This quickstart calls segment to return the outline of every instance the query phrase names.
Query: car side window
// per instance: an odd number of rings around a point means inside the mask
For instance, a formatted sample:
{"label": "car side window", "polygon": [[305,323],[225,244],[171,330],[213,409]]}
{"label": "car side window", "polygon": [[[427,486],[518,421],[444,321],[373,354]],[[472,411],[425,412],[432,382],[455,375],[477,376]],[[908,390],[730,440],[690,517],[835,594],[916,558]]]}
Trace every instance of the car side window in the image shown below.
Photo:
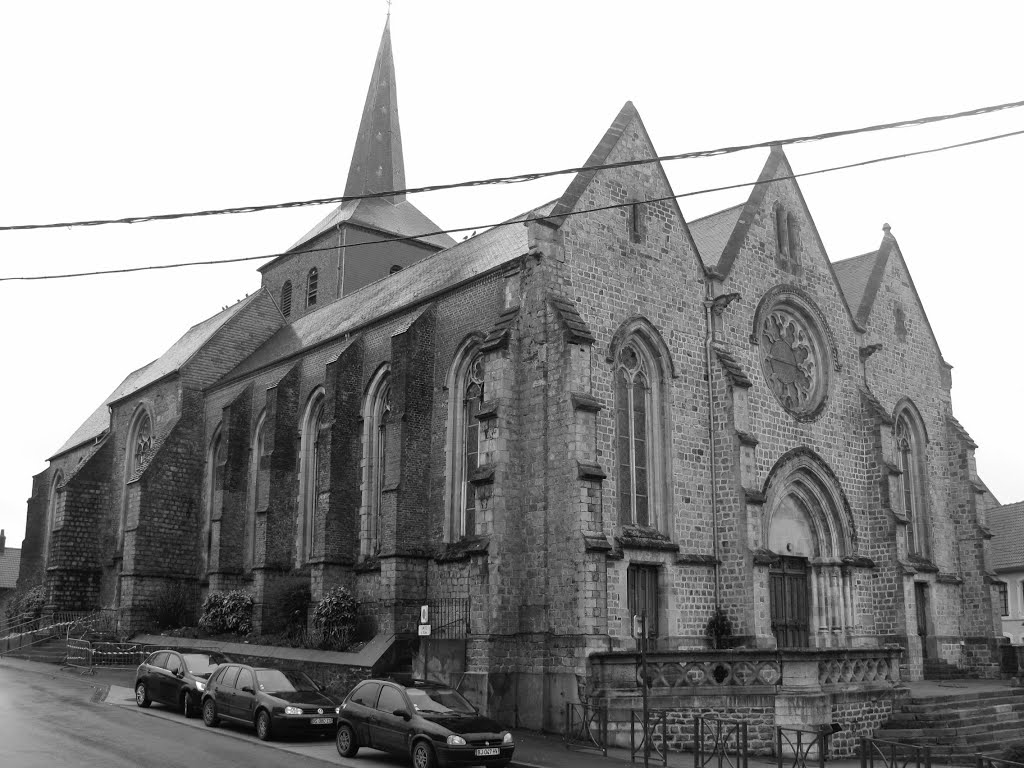
{"label": "car side window", "polygon": [[359,704],[370,707],[375,707],[379,691],[381,687],[379,683],[364,683],[353,693],[352,701]]}
{"label": "car side window", "polygon": [[176,674],[182,670],[181,658],[176,654],[172,653],[169,654],[165,664],[161,665],[173,674]]}
{"label": "car side window", "polygon": [[225,687],[235,687],[235,682],[238,677],[240,669],[238,666],[232,666],[227,668],[220,678],[221,685]]}
{"label": "car side window", "polygon": [[160,652],[153,655],[148,662],[150,666],[157,667],[165,667],[168,655],[166,651],[164,652]]}
{"label": "car side window", "polygon": [[245,687],[249,687],[254,693],[256,689],[255,686],[254,677],[252,671],[248,669],[242,669],[237,677],[236,688],[240,690]]}
{"label": "car side window", "polygon": [[402,695],[397,688],[389,685],[383,686],[380,695],[377,705],[377,709],[384,712],[391,713],[399,709],[406,709],[408,708]]}

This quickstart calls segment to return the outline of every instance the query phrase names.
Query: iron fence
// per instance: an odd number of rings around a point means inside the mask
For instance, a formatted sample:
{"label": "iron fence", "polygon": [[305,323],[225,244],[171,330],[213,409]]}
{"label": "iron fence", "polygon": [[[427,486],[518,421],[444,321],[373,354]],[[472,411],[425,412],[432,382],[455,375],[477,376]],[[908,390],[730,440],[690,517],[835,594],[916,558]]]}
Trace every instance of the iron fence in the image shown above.
{"label": "iron fence", "polygon": [[607,709],[600,707],[594,707],[581,703],[566,703],[565,730],[563,736],[563,740],[567,748],[573,750],[592,750],[599,751],[603,756],[607,756],[608,744],[608,716]]}
{"label": "iron fence", "polygon": [[667,718],[668,712],[664,710],[649,711],[646,723],[642,714],[632,709],[630,724],[630,747],[631,761],[635,762],[639,754],[647,765],[652,754],[658,758],[662,765],[668,765],[667,724]]}
{"label": "iron fence", "polygon": [[832,726],[822,726],[816,729],[804,729],[775,726],[775,754],[778,768],[808,768],[815,765],[819,768],[824,768],[828,754],[829,739],[838,727]]}
{"label": "iron fence", "polygon": [[713,764],[717,768],[748,768],[749,748],[747,722],[735,721],[697,715],[694,719],[694,768],[705,768]]}
{"label": "iron fence", "polygon": [[1016,762],[981,754],[976,754],[975,768],[1024,768],[1024,763]]}
{"label": "iron fence", "polygon": [[860,754],[861,768],[907,768],[932,768],[932,753],[929,747],[906,744],[864,737],[860,741]]}

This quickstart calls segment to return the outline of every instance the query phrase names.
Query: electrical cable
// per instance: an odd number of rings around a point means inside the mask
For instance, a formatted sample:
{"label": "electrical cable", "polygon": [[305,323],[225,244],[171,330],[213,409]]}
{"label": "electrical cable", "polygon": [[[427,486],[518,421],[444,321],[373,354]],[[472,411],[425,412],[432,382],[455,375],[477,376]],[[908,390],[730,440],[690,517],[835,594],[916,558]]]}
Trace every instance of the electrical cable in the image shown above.
{"label": "electrical cable", "polygon": [[[925,155],[994,141],[1024,134],[1024,129],[927,149],[891,155],[815,170],[781,176],[765,181],[743,182],[698,190],[639,201],[645,204],[679,199],[705,194],[785,181],[876,164],[893,160]],[[323,247],[228,259],[185,262],[163,265],[155,265],[52,275],[0,277],[0,282],[74,278],[196,266],[208,266],[266,259],[275,259],[285,255],[295,255],[337,250],[337,246]],[[549,220],[553,217],[549,214],[545,216],[522,217],[492,224],[437,230],[414,235],[398,236],[362,242],[358,245],[382,244],[419,239],[430,236],[484,230],[505,226],[525,224],[537,221]],[[560,213],[554,218],[562,218],[622,208],[635,203],[627,202]]]}
{"label": "electrical cable", "polygon": [[260,205],[245,206],[176,213],[39,224],[0,225],[0,231],[12,231],[130,224],[219,215],[227,215],[333,204],[341,204],[352,201],[492,185],[522,183],[562,175],[573,174],[589,171],[606,170],[679,160],[712,157],[778,145],[783,146],[820,141],[847,136],[906,127],[912,127],[968,117],[983,115],[1024,106],[1024,101],[1016,101],[952,113],[936,115],[810,135],[765,141],[749,144],[680,153],[594,166],[583,166],[542,172],[538,172],[364,194]]}

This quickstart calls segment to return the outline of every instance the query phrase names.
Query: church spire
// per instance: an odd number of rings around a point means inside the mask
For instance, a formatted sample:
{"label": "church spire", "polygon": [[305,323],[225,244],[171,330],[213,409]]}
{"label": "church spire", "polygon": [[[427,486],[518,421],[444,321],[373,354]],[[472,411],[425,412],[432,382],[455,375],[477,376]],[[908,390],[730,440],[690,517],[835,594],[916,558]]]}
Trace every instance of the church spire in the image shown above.
{"label": "church spire", "polygon": [[[390,13],[380,43],[355,144],[347,182],[344,194],[350,196],[404,189],[406,185],[400,128],[397,106],[397,94],[390,33]],[[404,200],[404,194],[385,199],[395,203]]]}

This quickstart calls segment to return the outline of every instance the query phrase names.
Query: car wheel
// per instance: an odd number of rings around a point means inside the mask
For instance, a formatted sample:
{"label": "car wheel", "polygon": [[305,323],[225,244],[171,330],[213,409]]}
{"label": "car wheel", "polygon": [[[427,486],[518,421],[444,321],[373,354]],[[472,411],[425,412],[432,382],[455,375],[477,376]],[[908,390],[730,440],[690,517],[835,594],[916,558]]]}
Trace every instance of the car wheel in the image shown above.
{"label": "car wheel", "polygon": [[436,768],[436,757],[433,749],[427,741],[421,740],[414,744],[412,751],[412,761],[414,768]]}
{"label": "car wheel", "polygon": [[186,719],[190,719],[196,717],[198,713],[197,710],[198,708],[193,698],[192,694],[188,691],[184,691],[181,696],[181,702],[180,707],[183,714]]}
{"label": "car wheel", "polygon": [[261,710],[257,715],[255,725],[256,733],[259,739],[263,741],[269,741],[272,737],[272,725],[269,713],[265,710]]}
{"label": "car wheel", "polygon": [[211,698],[204,701],[202,711],[204,724],[210,727],[214,727],[218,724],[219,720],[215,703],[212,698]]}
{"label": "car wheel", "polygon": [[348,724],[343,724],[339,726],[336,737],[336,745],[338,753],[343,757],[351,758],[356,756],[359,746],[352,728]]}
{"label": "car wheel", "polygon": [[136,683],[135,692],[135,698],[138,706],[144,708],[148,708],[152,702],[149,696],[147,686],[145,682],[140,681]]}

